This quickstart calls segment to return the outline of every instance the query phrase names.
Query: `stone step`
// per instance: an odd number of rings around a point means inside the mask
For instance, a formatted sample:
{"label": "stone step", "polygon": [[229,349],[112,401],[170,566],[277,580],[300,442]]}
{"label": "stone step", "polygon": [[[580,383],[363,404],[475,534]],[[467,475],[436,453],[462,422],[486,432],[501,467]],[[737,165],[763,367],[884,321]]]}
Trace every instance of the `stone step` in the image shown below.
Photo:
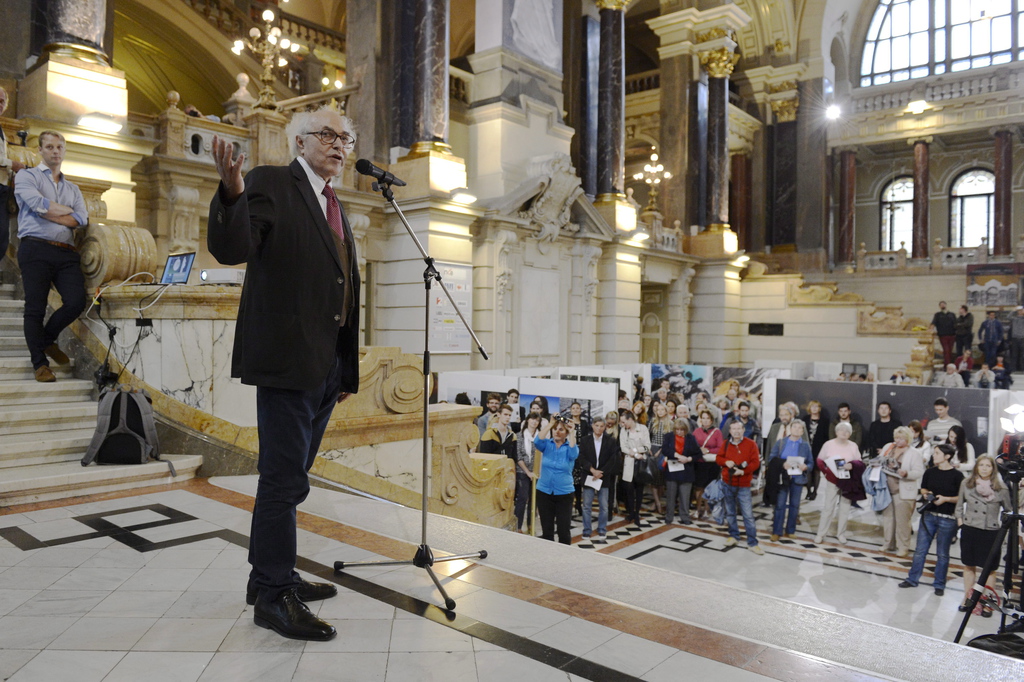
{"label": "stone step", "polygon": [[0,315],[21,315],[24,308],[24,301],[13,299],[13,298],[4,297],[0,299]]}
{"label": "stone step", "polygon": [[75,403],[58,403],[38,405],[21,405],[5,406],[0,413],[0,437],[16,434],[36,433],[41,435],[64,431],[95,428],[97,416],[97,404],[93,402],[77,402]]}
{"label": "stone step", "polygon": [[173,463],[178,475],[172,478],[166,462],[154,461],[137,465],[92,465],[83,468],[79,462],[66,462],[0,469],[0,507],[87,495],[188,480],[194,477],[202,462],[202,457],[198,455],[163,455],[165,459]]}
{"label": "stone step", "polygon": [[0,406],[25,405],[34,405],[54,403],[69,403],[87,401],[92,401],[92,391],[95,383],[86,380],[72,379],[49,383],[43,383],[33,380],[7,381],[0,382]]}
{"label": "stone step", "polygon": [[[0,357],[0,385],[5,381],[35,380],[31,360],[27,357],[27,350],[23,357]],[[74,366],[74,360],[70,364],[62,366],[54,364],[50,366],[59,381],[73,378],[72,370]]]}
{"label": "stone step", "polygon": [[13,300],[15,291],[15,286],[12,282],[7,284],[0,284],[0,300],[6,299]]}
{"label": "stone step", "polygon": [[64,462],[79,462],[88,447],[95,429],[77,429],[44,434],[31,433],[7,435],[0,439],[0,469],[19,466],[28,466]]}
{"label": "stone step", "polygon": [[23,334],[23,317],[20,315],[8,315],[6,316],[0,316],[0,336],[15,336]]}

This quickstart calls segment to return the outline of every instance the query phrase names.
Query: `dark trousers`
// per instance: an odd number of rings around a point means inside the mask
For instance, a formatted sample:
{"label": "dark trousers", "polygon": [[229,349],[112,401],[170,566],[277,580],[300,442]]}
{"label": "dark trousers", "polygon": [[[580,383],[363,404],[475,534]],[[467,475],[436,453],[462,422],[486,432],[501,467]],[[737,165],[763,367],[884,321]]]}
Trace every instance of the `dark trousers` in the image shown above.
{"label": "dark trousers", "polygon": [[640,511],[642,507],[644,491],[645,485],[632,482],[623,482],[623,488],[626,499],[626,517],[627,521],[631,520],[638,524],[640,521]]}
{"label": "dark trousers", "polygon": [[329,419],[339,397],[341,382],[340,363],[336,362],[321,385],[312,390],[304,391],[262,387],[257,387],[257,415],[259,442],[258,472],[259,478],[252,519],[249,547],[250,579],[249,589],[258,591],[265,601],[273,601],[284,591],[298,584],[299,577],[295,570],[297,549],[296,508],[309,494],[308,472],[314,461]]}
{"label": "dark trousers", "polygon": [[537,510],[540,518],[542,530],[542,539],[553,540],[557,528],[558,541],[562,544],[570,545],[571,540],[570,527],[574,493],[569,493],[561,495],[555,495],[544,493],[537,490]]}
{"label": "dark trousers", "polygon": [[1011,365],[1007,367],[1008,371],[1015,372],[1024,371],[1024,338],[1011,338],[1009,342],[1011,350]]}
{"label": "dark trousers", "polygon": [[9,193],[8,185],[0,184],[0,261],[2,261],[7,252],[10,239],[10,217],[7,208],[7,204]]}
{"label": "dark trousers", "polygon": [[970,351],[973,341],[973,334],[969,334],[965,335],[959,335],[955,336],[955,352],[957,357],[961,356],[965,351]]}
{"label": "dark trousers", "polygon": [[943,360],[944,366],[953,363],[954,356],[953,355],[953,349],[955,341],[955,335],[950,335],[946,336],[944,335],[938,337],[943,353]]}
{"label": "dark trousers", "polygon": [[532,478],[516,466],[516,487],[514,505],[514,511],[517,522],[517,529],[521,530],[527,520],[527,507],[531,516],[534,513],[530,502],[532,494]]}
{"label": "dark trousers", "polygon": [[[25,295],[24,324],[24,333],[34,370],[49,364],[43,350],[56,341],[60,333],[82,313],[86,306],[85,282],[80,263],[80,257],[77,252],[34,240],[23,239],[18,249],[18,261],[21,269]],[[44,324],[48,296],[51,284],[55,286],[62,300],[62,306],[53,312],[48,321]]]}

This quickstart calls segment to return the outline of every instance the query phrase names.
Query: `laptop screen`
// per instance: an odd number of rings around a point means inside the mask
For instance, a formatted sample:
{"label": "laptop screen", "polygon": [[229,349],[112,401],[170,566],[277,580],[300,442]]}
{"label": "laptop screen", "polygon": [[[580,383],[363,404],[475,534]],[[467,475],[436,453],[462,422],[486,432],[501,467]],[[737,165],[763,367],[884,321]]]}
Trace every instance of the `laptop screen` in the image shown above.
{"label": "laptop screen", "polygon": [[172,254],[168,256],[160,283],[163,284],[185,284],[187,283],[196,253],[194,252]]}

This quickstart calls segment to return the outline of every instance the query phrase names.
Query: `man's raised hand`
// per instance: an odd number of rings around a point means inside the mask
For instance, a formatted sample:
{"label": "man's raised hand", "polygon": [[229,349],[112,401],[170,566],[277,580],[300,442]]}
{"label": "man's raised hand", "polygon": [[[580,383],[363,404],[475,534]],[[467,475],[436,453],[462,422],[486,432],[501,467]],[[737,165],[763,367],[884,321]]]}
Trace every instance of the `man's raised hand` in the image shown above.
{"label": "man's raised hand", "polygon": [[233,201],[244,193],[244,184],[241,171],[245,157],[244,153],[240,153],[236,159],[232,160],[234,150],[233,146],[229,141],[220,139],[215,135],[212,142],[212,152],[216,167],[226,194],[225,198],[229,201]]}

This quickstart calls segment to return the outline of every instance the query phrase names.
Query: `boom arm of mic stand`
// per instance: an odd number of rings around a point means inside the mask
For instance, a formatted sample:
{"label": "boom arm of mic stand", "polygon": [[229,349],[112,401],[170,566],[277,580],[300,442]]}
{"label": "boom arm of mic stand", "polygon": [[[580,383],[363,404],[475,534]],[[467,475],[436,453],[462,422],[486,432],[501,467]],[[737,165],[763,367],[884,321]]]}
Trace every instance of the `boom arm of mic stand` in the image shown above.
{"label": "boom arm of mic stand", "polygon": [[485,360],[490,359],[477,335],[453,299],[449,290],[444,286],[442,278],[433,265],[433,260],[429,255],[418,238],[395,200],[390,184],[374,182],[372,186],[375,191],[380,191],[382,195],[392,206],[424,260],[430,269],[432,278],[440,284],[441,289],[448,299],[458,316],[476,344],[477,349]]}

